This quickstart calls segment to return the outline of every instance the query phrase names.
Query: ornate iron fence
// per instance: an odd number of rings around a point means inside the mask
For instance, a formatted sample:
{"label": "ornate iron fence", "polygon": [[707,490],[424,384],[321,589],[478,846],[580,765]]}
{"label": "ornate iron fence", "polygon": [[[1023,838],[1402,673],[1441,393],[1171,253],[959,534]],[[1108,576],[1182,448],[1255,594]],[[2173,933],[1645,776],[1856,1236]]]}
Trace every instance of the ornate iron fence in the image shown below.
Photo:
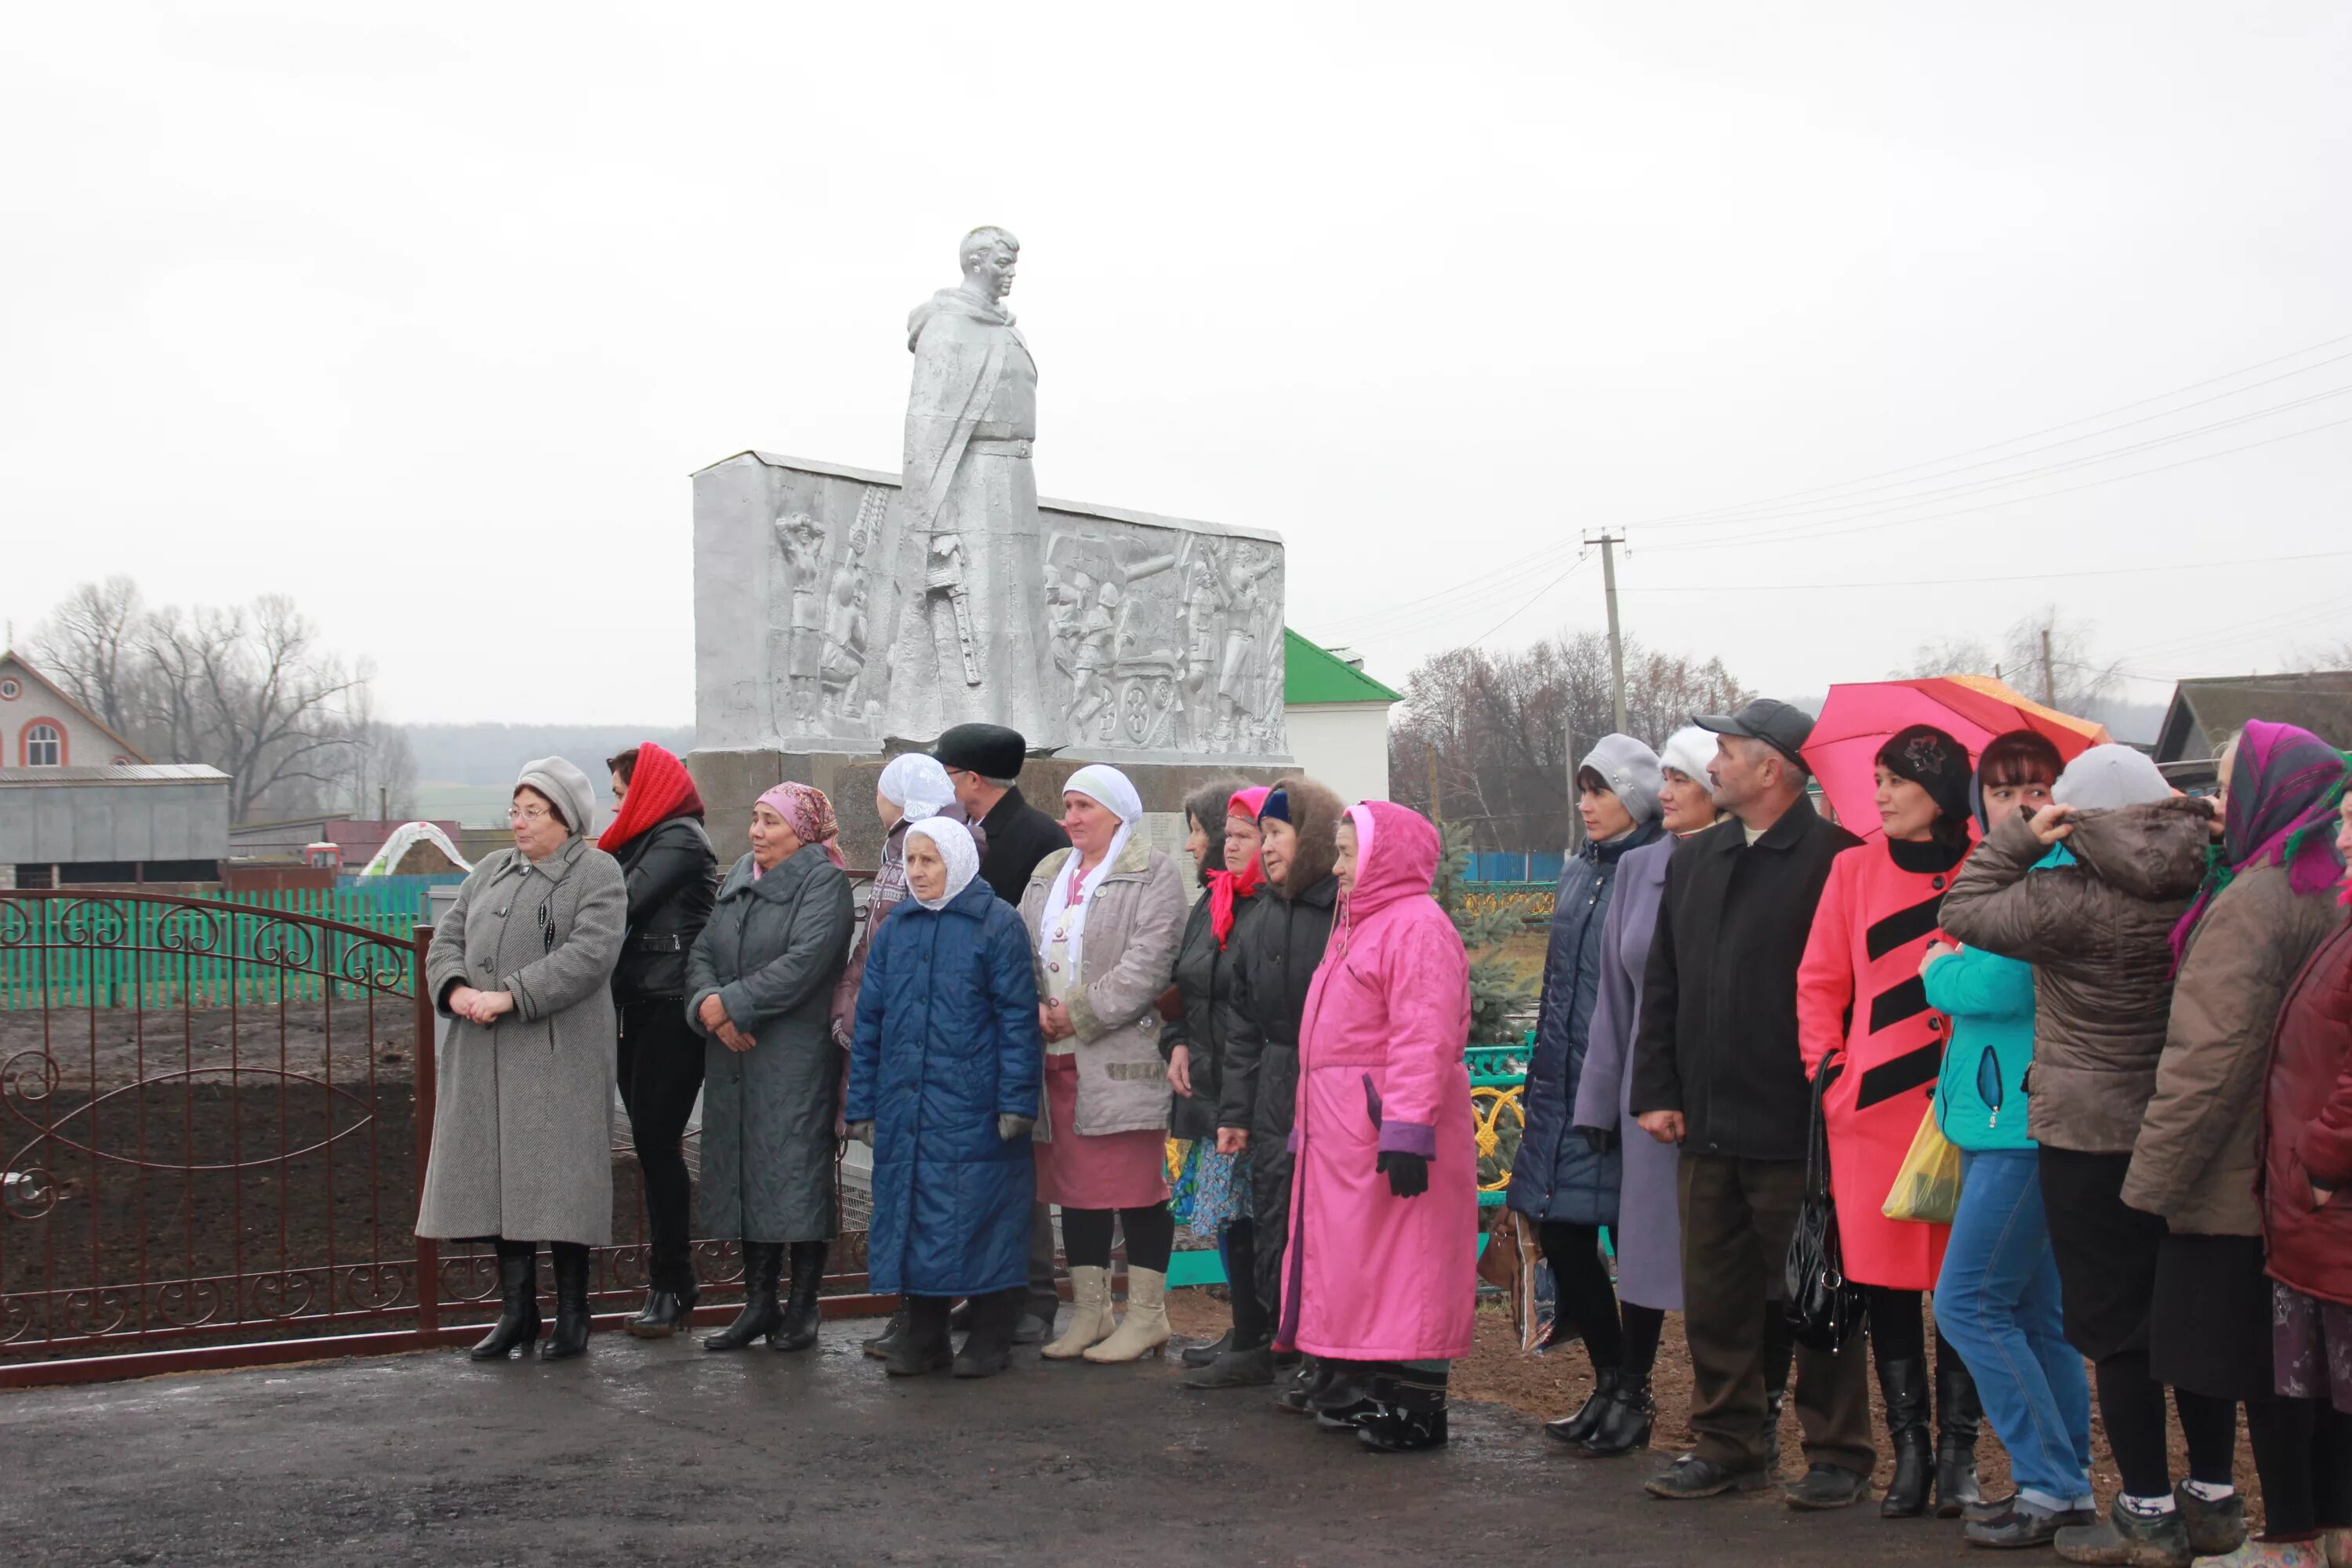
{"label": "ornate iron fence", "polygon": [[[0,1387],[430,1346],[472,1338],[493,1312],[495,1268],[487,1247],[442,1248],[411,1231],[429,1146],[436,1092],[435,1016],[420,984],[432,928],[394,934],[314,915],[159,895],[59,891],[0,892],[0,956],[16,980],[16,1006],[0,1013]],[[643,1289],[646,1250],[640,1184],[625,1143],[616,1152],[614,1245],[599,1250],[593,1282],[602,1326],[614,1327]],[[826,1310],[843,1314],[886,1310],[891,1303],[864,1295],[862,1237],[845,1237]],[[713,1288],[699,1318],[724,1319],[741,1273],[732,1243],[698,1244],[698,1270]]]}

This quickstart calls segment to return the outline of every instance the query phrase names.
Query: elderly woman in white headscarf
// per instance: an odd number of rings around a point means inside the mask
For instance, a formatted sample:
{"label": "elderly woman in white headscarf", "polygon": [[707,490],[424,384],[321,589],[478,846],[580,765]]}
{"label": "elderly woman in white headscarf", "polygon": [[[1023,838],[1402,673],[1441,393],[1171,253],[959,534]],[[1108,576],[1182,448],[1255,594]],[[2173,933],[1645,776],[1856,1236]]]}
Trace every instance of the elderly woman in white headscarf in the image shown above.
{"label": "elderly woman in white headscarf", "polygon": [[903,846],[911,823],[935,816],[965,823],[978,852],[984,858],[987,841],[984,830],[957,804],[954,787],[943,765],[927,753],[906,753],[891,760],[877,777],[876,805],[886,834],[849,961],[834,996],[832,1025],[835,1039],[846,1051],[854,1027],[856,998],[867,954],[881,921],[908,895]]}
{"label": "elderly woman in white headscarf", "polygon": [[858,999],[848,1091],[850,1131],[874,1150],[868,1268],[874,1289],[903,1295],[908,1322],[888,1347],[887,1373],[914,1376],[950,1365],[949,1309],[959,1296],[974,1303],[972,1332],[952,1363],[956,1376],[984,1377],[1004,1369],[1025,1288],[1034,1180],[1029,1136],[1038,1104],[1041,1066],[1034,963],[1020,917],[978,879],[979,853],[961,823],[936,816],[914,822],[904,837],[911,900],[876,935]]}
{"label": "elderly woman in white headscarf", "polygon": [[483,1361],[530,1350],[541,1328],[535,1252],[544,1240],[552,1254],[558,1314],[541,1359],[562,1359],[583,1352],[589,1331],[589,1247],[611,1242],[612,1184],[611,1121],[617,1047],[616,1014],[610,982],[621,952],[627,911],[626,881],[617,861],[592,840],[595,795],[586,773],[564,759],[552,756],[525,764],[513,791],[509,816],[515,844],[485,856],[467,879],[433,942],[425,976],[438,1012],[452,1022],[437,1054],[439,1091],[416,1231],[421,1237],[495,1242],[502,1299],[499,1322],[470,1352]]}
{"label": "elderly woman in white headscarf", "polygon": [[[1041,1352],[1048,1358],[1123,1363],[1160,1352],[1171,1335],[1162,1299],[1174,1236],[1164,1152],[1171,1092],[1160,1056],[1157,998],[1169,985],[1188,910],[1181,876],[1171,858],[1134,836],[1144,811],[1133,784],[1116,768],[1093,763],[1072,773],[1065,787],[1063,825],[1073,847],[1049,855],[1035,867],[1020,904],[1035,959],[1048,1117],[1036,1132],[1038,1198],[1060,1205],[1075,1308],[1069,1329]],[[1129,1311],[1123,1323],[1114,1319],[1110,1299],[1109,1267],[1114,1219],[1125,1232],[1129,1266]]]}

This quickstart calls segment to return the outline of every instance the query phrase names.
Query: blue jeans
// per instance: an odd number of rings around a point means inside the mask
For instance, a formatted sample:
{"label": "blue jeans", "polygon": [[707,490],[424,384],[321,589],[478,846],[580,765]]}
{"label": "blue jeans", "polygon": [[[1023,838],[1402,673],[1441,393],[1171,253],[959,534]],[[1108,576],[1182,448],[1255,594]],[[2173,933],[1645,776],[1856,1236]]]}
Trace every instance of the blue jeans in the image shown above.
{"label": "blue jeans", "polygon": [[2090,1397],[2084,1359],[2063,1340],[2060,1280],[2042,1205],[2036,1151],[1962,1152],[1963,1185],[1935,1300],[1935,1321],[1972,1373],[1988,1418],[2011,1457],[2011,1472],[2021,1496],[2042,1508],[2063,1509],[2090,1495]]}

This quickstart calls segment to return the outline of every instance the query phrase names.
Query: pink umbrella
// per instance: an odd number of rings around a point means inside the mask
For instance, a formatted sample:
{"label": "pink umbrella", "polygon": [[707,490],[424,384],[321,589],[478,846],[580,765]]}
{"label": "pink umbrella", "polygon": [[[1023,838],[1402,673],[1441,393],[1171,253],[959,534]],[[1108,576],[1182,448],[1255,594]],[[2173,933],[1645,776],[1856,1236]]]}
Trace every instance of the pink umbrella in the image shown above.
{"label": "pink umbrella", "polygon": [[1993,679],[1971,674],[1832,686],[1802,753],[1842,826],[1869,839],[1882,831],[1875,804],[1874,755],[1886,738],[1912,724],[1931,724],[1954,737],[1975,757],[1992,738],[2013,730],[2032,730],[2052,741],[2063,762],[2110,738],[2104,726],[2037,704]]}

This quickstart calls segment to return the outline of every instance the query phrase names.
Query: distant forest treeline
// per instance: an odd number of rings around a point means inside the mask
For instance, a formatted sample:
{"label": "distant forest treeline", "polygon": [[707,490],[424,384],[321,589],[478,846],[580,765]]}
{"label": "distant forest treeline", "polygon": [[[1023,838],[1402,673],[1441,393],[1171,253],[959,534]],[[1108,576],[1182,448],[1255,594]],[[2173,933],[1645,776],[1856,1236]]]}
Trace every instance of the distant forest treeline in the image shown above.
{"label": "distant forest treeline", "polygon": [[477,723],[404,725],[417,780],[474,785],[510,785],[521,762],[557,754],[573,762],[603,784],[603,760],[630,746],[652,741],[682,756],[693,747],[693,728]]}

